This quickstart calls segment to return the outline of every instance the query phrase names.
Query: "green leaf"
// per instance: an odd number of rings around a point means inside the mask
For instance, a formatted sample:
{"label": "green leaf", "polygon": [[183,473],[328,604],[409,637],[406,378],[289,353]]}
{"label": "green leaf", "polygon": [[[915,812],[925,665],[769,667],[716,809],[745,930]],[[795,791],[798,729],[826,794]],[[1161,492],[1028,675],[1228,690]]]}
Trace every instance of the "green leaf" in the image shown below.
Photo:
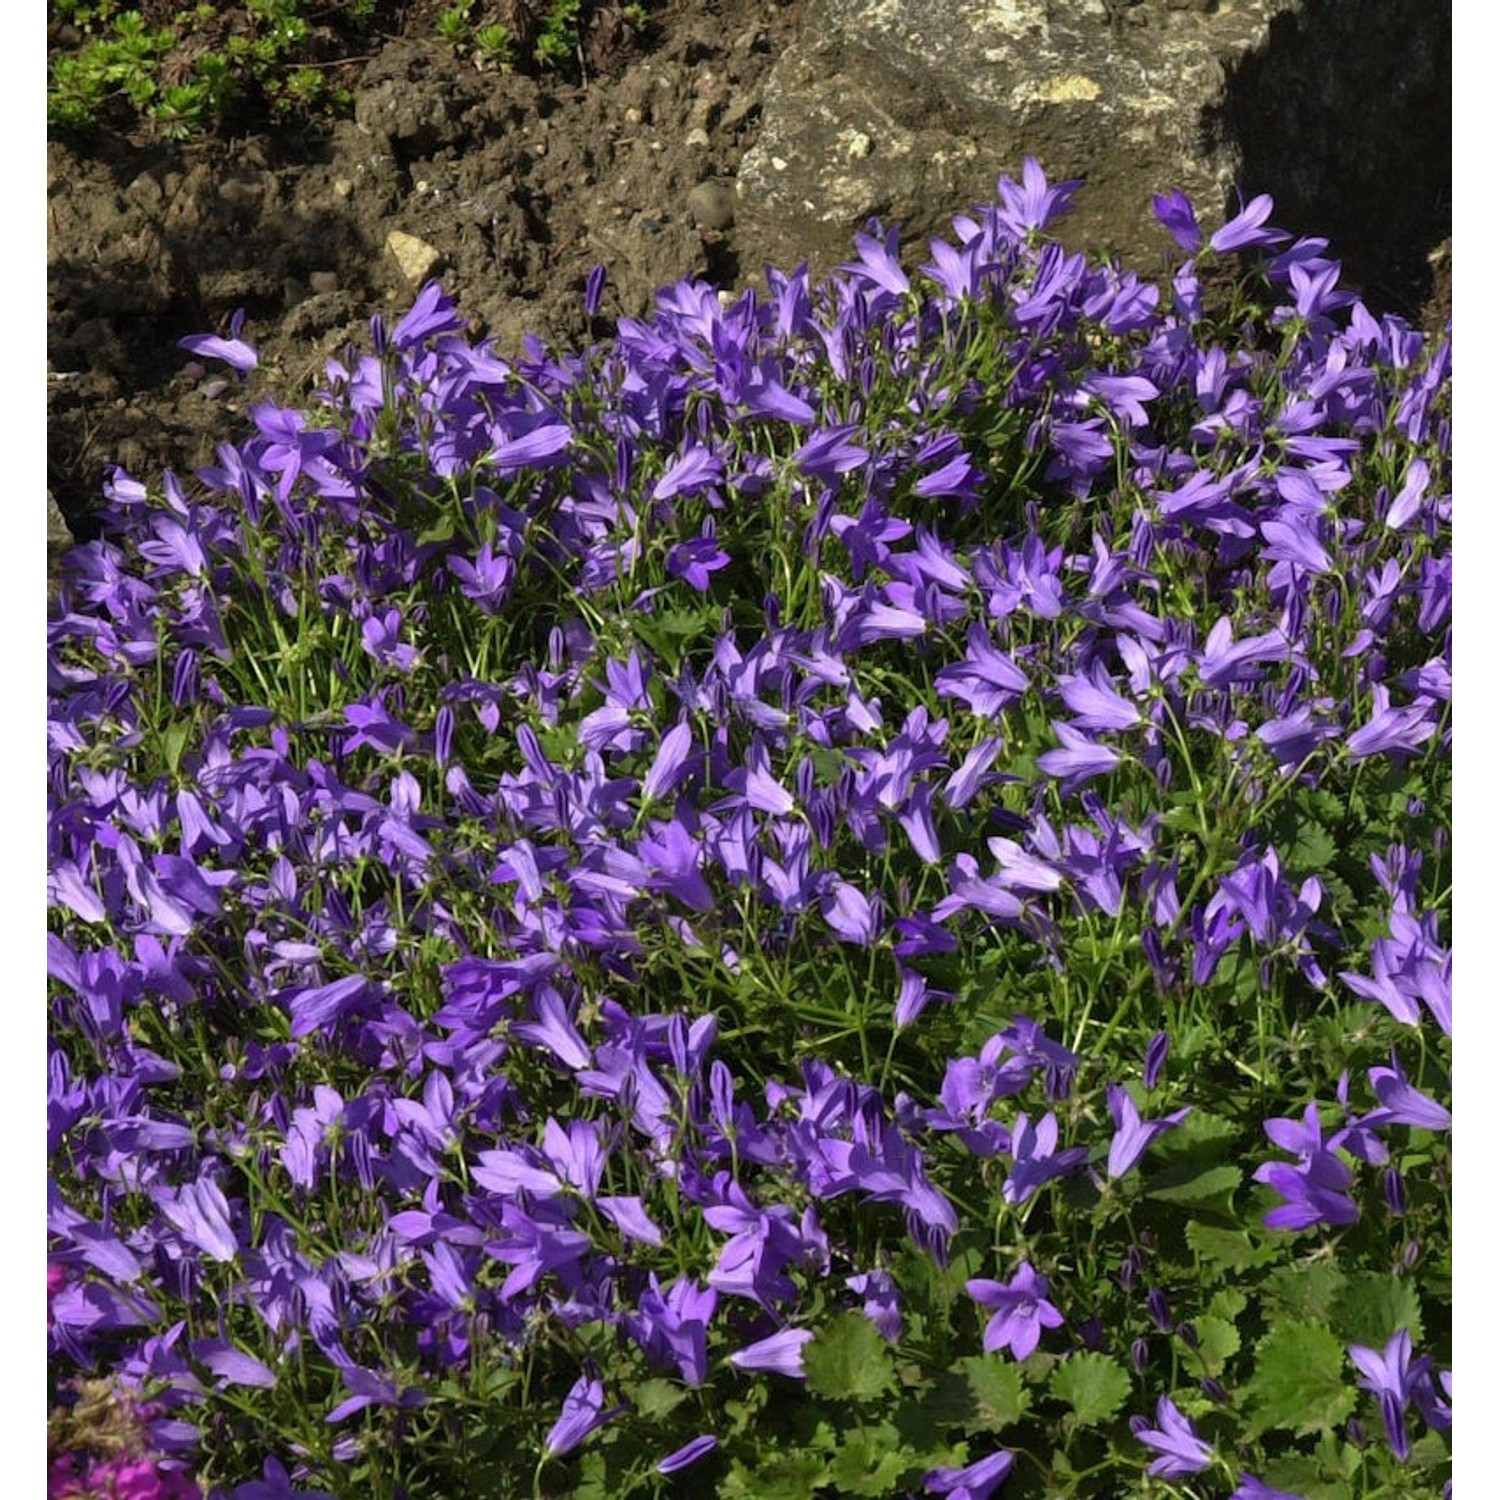
{"label": "green leaf", "polygon": [[1381,1350],[1398,1329],[1406,1327],[1415,1345],[1421,1342],[1423,1331],[1420,1299],[1410,1282],[1377,1272],[1360,1272],[1352,1276],[1339,1290],[1333,1300],[1329,1322],[1345,1343],[1356,1343]]}
{"label": "green leaf", "polygon": [[1268,1485],[1306,1500],[1344,1500],[1352,1492],[1347,1477],[1330,1477],[1326,1467],[1316,1460],[1302,1455],[1290,1455],[1270,1460],[1256,1472]]}
{"label": "green leaf", "polygon": [[1272,1245],[1265,1243],[1257,1245],[1246,1231],[1213,1226],[1193,1219],[1186,1225],[1185,1236],[1188,1247],[1204,1260],[1235,1270],[1253,1269],[1278,1259],[1282,1252]]}
{"label": "green leaf", "polygon": [[901,1446],[899,1433],[890,1423],[863,1429],[853,1429],[846,1433],[828,1470],[829,1476],[837,1486],[839,1493],[877,1497],[897,1493],[903,1475],[918,1468],[913,1455]]}
{"label": "green leaf", "polygon": [[1030,1396],[1023,1388],[1019,1366],[992,1356],[972,1356],[959,1361],[957,1367],[967,1384],[973,1404],[975,1425],[986,1430],[994,1431],[1019,1421],[1030,1405]]}
{"label": "green leaf", "polygon": [[860,1312],[847,1311],[831,1319],[803,1349],[803,1360],[807,1388],[811,1394],[837,1400],[868,1401],[890,1391],[894,1383],[894,1371],[888,1345],[869,1319]]}
{"label": "green leaf", "polygon": [[719,1492],[728,1500],[803,1500],[830,1481],[827,1462],[820,1456],[799,1451],[772,1455],[752,1470],[736,1459]]}
{"label": "green leaf", "polygon": [[1145,1188],[1146,1197],[1170,1203],[1205,1205],[1230,1198],[1242,1179],[1242,1172],[1237,1166],[1225,1164],[1203,1168],[1191,1161],[1172,1166],[1149,1179]]}
{"label": "green leaf", "polygon": [[1131,1375],[1118,1363],[1103,1353],[1086,1352],[1071,1355],[1054,1371],[1050,1384],[1051,1391],[1070,1406],[1078,1424],[1087,1426],[1107,1421],[1119,1410],[1128,1396],[1131,1385]]}
{"label": "green leaf", "polygon": [[1252,1411],[1247,1437],[1252,1439],[1271,1429],[1286,1430],[1302,1435],[1328,1430],[1345,1420],[1355,1408],[1356,1393],[1353,1383],[1345,1378],[1345,1346],[1327,1326],[1307,1322],[1287,1322],[1274,1327],[1257,1345],[1255,1373],[1243,1392]]}
{"label": "green leaf", "polygon": [[1326,1261],[1279,1267],[1269,1276],[1262,1293],[1268,1322],[1274,1321],[1277,1315],[1292,1320],[1327,1323],[1335,1299],[1347,1279],[1336,1266]]}
{"label": "green leaf", "polygon": [[421,532],[417,540],[418,548],[452,539],[455,534],[455,514],[450,510],[442,511],[431,525]]}
{"label": "green leaf", "polygon": [[[1208,1148],[1217,1143],[1235,1140],[1241,1135],[1241,1127],[1232,1121],[1199,1108],[1195,1108],[1182,1122],[1160,1138],[1157,1148],[1167,1158],[1188,1157],[1215,1159],[1225,1154]],[[1194,1048],[1194,1053],[1213,1041],[1212,1034],[1205,1032],[1198,1038],[1199,1046]],[[1184,1057],[1184,1049],[1179,1046],[1178,1057]]]}
{"label": "green leaf", "polygon": [[1222,1374],[1228,1361],[1241,1348],[1241,1338],[1232,1320],[1212,1314],[1204,1314],[1192,1320],[1198,1337],[1197,1356],[1202,1360],[1205,1374],[1216,1377]]}
{"label": "green leaf", "polygon": [[1226,1319],[1233,1324],[1248,1304],[1248,1297],[1236,1287],[1224,1287],[1217,1292],[1205,1310],[1208,1315]]}
{"label": "green leaf", "polygon": [[1321,871],[1331,863],[1337,849],[1336,841],[1326,828],[1316,821],[1308,821],[1300,825],[1290,849],[1286,850],[1284,864],[1286,869],[1300,874]]}
{"label": "green leaf", "polygon": [[1012,1362],[991,1355],[962,1358],[939,1380],[929,1401],[934,1421],[949,1425],[963,1426],[967,1431],[998,1431],[1020,1420],[1030,1406],[1029,1394],[1023,1387],[1019,1367]]}
{"label": "green leaf", "polygon": [[641,1381],[630,1394],[633,1405],[639,1415],[648,1418],[664,1416],[672,1411],[684,1398],[686,1394],[682,1387],[667,1379],[654,1377]]}

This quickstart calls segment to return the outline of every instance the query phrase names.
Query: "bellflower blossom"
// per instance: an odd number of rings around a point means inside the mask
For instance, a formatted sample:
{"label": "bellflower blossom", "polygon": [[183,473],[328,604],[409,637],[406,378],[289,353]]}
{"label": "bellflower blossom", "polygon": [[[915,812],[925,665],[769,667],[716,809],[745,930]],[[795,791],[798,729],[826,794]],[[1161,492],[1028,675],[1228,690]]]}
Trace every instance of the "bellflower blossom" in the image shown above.
{"label": "bellflower blossom", "polygon": [[1303,1500],[1303,1497],[1272,1487],[1254,1476],[1242,1471],[1239,1476],[1239,1484],[1230,1496],[1228,1500]]}
{"label": "bellflower blossom", "polygon": [[626,1409],[622,1404],[605,1410],[605,1393],[602,1381],[584,1374],[579,1377],[564,1399],[561,1414],[550,1430],[545,1443],[545,1452],[550,1458],[563,1455],[573,1450],[591,1433]]}
{"label": "bellflower blossom", "polygon": [[720,1441],[714,1434],[702,1434],[660,1460],[655,1467],[658,1473],[668,1475],[688,1467],[716,1449]]}
{"label": "bellflower blossom", "polygon": [[1211,1462],[1213,1451],[1211,1444],[1198,1437],[1192,1423],[1168,1397],[1160,1397],[1157,1404],[1157,1429],[1143,1426],[1135,1432],[1137,1439],[1162,1454],[1148,1466],[1148,1474],[1164,1478],[1179,1478],[1202,1471]]}
{"label": "bellflower blossom", "polygon": [[770,1371],[801,1380],[806,1378],[802,1362],[803,1349],[814,1336],[813,1331],[806,1329],[786,1329],[744,1347],[729,1356],[730,1363],[747,1372]]}
{"label": "bellflower blossom", "polygon": [[923,1483],[928,1493],[947,1495],[953,1500],[987,1500],[1009,1475],[1014,1465],[1014,1455],[1004,1450],[999,1451],[962,1468],[942,1467],[933,1469],[924,1474]]}
{"label": "bellflower blossom", "polygon": [[1123,1177],[1135,1166],[1152,1142],[1186,1117],[1192,1107],[1186,1106],[1161,1119],[1144,1121],[1131,1095],[1121,1086],[1112,1083],[1107,1086],[1108,1108],[1117,1128],[1110,1145],[1106,1171],[1111,1180]]}
{"label": "bellflower blossom", "polygon": [[1024,1361],[1038,1346],[1043,1328],[1061,1327],[1064,1321],[1062,1314],[1047,1299],[1049,1281],[1024,1260],[1009,1284],[982,1278],[968,1280],[964,1288],[974,1300],[995,1311],[983,1333],[983,1347],[988,1354],[1008,1348],[1017,1361]]}
{"label": "bellflower blossom", "polygon": [[208,334],[191,335],[178,340],[178,346],[192,353],[223,361],[242,374],[247,373],[258,366],[258,355],[254,348],[239,338],[246,311],[242,308],[236,310],[231,318],[228,339]]}

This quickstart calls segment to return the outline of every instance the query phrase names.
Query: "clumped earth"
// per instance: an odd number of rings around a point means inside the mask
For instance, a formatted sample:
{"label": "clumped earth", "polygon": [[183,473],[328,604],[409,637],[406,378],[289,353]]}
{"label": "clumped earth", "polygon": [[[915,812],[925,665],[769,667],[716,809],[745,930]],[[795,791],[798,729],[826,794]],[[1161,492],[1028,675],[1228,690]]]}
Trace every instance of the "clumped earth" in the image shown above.
{"label": "clumped earth", "polygon": [[[618,316],[645,313],[656,288],[691,274],[726,289],[758,281],[766,255],[734,220],[734,174],[756,134],[769,70],[803,23],[808,0],[660,0],[639,33],[608,4],[595,11],[573,75],[503,72],[436,38],[434,3],[406,7],[398,34],[364,40],[365,53],[340,65],[353,116],[322,125],[239,119],[213,137],[179,143],[135,135],[53,136],[48,143],[49,245],[48,492],[75,536],[91,535],[90,512],[109,464],[150,480],[166,467],[184,475],[212,460],[216,444],[237,432],[258,396],[290,402],[321,379],[325,359],[366,338],[370,314],[404,312],[425,276],[437,274],[475,330],[513,354],[529,332],[556,346],[608,336]],[[262,364],[247,382],[228,381],[175,347],[183,334],[226,330],[237,308]],[[1399,309],[1437,327],[1448,314],[1447,262],[1439,259],[1426,309]],[[584,318],[583,286],[597,264],[608,267],[609,285],[595,319]]]}
{"label": "clumped earth", "polygon": [[[49,139],[49,491],[75,534],[84,535],[107,466],[118,463],[146,480],[168,467],[184,475],[212,460],[216,444],[237,432],[258,395],[289,401],[320,379],[326,359],[367,338],[370,314],[404,312],[426,274],[438,275],[474,329],[513,354],[529,332],[556,346],[607,336],[618,316],[644,313],[657,287],[691,274],[730,288],[761,267],[733,227],[733,175],[755,135],[765,78],[800,24],[806,0],[671,0],[649,8],[651,24],[641,35],[601,14],[575,75],[503,73],[437,39],[421,6],[408,12],[402,34],[382,39],[351,81],[352,118],[171,143],[136,135]],[[175,342],[191,332],[222,332],[237,308],[262,364],[244,385],[195,363]],[[609,267],[609,284],[592,326],[582,313],[586,277],[599,263]],[[390,239],[416,259],[404,270]]]}

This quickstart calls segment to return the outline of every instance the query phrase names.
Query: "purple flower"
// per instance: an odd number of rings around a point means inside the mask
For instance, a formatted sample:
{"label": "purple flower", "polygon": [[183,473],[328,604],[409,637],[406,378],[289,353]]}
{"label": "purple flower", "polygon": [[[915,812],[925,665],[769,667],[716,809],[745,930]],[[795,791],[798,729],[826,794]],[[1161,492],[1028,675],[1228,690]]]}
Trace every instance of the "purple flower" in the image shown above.
{"label": "purple flower", "polygon": [[796,1379],[806,1379],[802,1361],[802,1352],[805,1346],[814,1336],[812,1330],[798,1329],[787,1329],[751,1344],[729,1356],[730,1363],[744,1371],[769,1371],[783,1374]]}
{"label": "purple flower", "polygon": [[190,1243],[218,1262],[234,1261],[239,1253],[239,1245],[229,1219],[229,1205],[222,1191],[212,1179],[202,1178],[173,1192],[163,1189],[157,1199],[160,1209]]}
{"label": "purple flower", "polygon": [[1057,680],[1064,703],[1074,713],[1073,726],[1081,731],[1120,731],[1132,728],[1142,721],[1137,705],[1116,691],[1108,673],[1101,665],[1096,664],[1091,675],[1064,675]]}
{"label": "purple flower", "polygon": [[857,263],[847,263],[840,268],[895,296],[904,296],[910,289],[909,280],[899,264],[900,227],[893,226],[886,234],[883,242],[867,234],[857,233],[854,237],[855,248],[860,258]]}
{"label": "purple flower", "polygon": [[1034,1271],[1029,1262],[1023,1262],[1014,1278],[1007,1285],[983,1278],[966,1281],[966,1291],[977,1302],[996,1311],[984,1330],[983,1348],[990,1353],[1009,1348],[1016,1361],[1023,1361],[1037,1348],[1043,1327],[1054,1328],[1063,1325],[1063,1316],[1046,1298],[1049,1287],[1047,1278]]}
{"label": "purple flower", "polygon": [[627,1314],[624,1320],[626,1330],[655,1364],[664,1366],[675,1363],[687,1383],[692,1386],[702,1385],[708,1378],[706,1331],[718,1303],[718,1293],[711,1288],[700,1289],[695,1283],[679,1278],[663,1294],[653,1272],[649,1289],[640,1296],[637,1314]]}
{"label": "purple flower", "polygon": [[1384,753],[1399,761],[1414,753],[1436,733],[1436,723],[1426,706],[1415,705],[1404,708],[1391,708],[1389,694],[1384,684],[1376,683],[1373,688],[1373,710],[1368,721],[1348,737],[1345,746],[1350,761],[1359,761],[1372,755]]}
{"label": "purple flower", "polygon": [[703,1434],[688,1443],[662,1459],[656,1466],[657,1472],[665,1475],[674,1473],[689,1466],[716,1449],[719,1442],[718,1438],[712,1434]]}
{"label": "purple flower", "polygon": [[1148,1474],[1166,1478],[1177,1478],[1199,1472],[1208,1466],[1212,1458],[1212,1446],[1197,1435],[1191,1422],[1169,1398],[1161,1397],[1157,1404],[1157,1429],[1146,1427],[1136,1432],[1138,1440],[1163,1454],[1148,1466]]}
{"label": "purple flower", "polygon": [[1143,1121],[1138,1109],[1130,1095],[1123,1087],[1111,1083],[1107,1089],[1108,1108],[1117,1128],[1110,1146],[1106,1170],[1111,1179],[1121,1178],[1134,1167],[1154,1140],[1185,1118],[1191,1107],[1184,1107],[1159,1120]]}
{"label": "purple flower", "polygon": [[1155,196],[1152,201],[1154,215],[1168,230],[1181,249],[1193,255],[1202,247],[1202,234],[1192,205],[1186,194],[1181,189],[1175,189],[1167,194]]}
{"label": "purple flower", "polygon": [[1291,237],[1286,232],[1275,228],[1262,228],[1274,205],[1270,195],[1262,194],[1251,199],[1238,214],[1212,235],[1209,242],[1212,250],[1221,255],[1252,247],[1269,247],[1283,243]]}
{"label": "purple flower", "polygon": [[237,1486],[227,1494],[227,1500],[336,1500],[330,1492],[294,1489],[292,1477],[278,1458],[272,1455],[264,1460],[261,1480],[251,1480]]}
{"label": "purple flower", "polygon": [[351,1395],[328,1413],[325,1422],[336,1424],[370,1406],[405,1408],[420,1406],[426,1401],[423,1392],[417,1389],[402,1390],[390,1379],[357,1366],[349,1366],[341,1370],[341,1375]]}
{"label": "purple flower", "polygon": [[1149,1092],[1155,1088],[1170,1051],[1170,1037],[1166,1031],[1158,1031],[1151,1039],[1146,1049],[1144,1075],[1144,1085]]}
{"label": "purple flower", "polygon": [[1407,1329],[1401,1328],[1391,1337],[1382,1353],[1358,1344],[1348,1346],[1348,1353],[1361,1372],[1359,1387],[1377,1396],[1392,1451],[1403,1462],[1409,1455],[1410,1447],[1405,1425],[1405,1413],[1412,1396],[1415,1380],[1430,1369],[1430,1359],[1424,1356],[1413,1365],[1411,1361],[1411,1338]]}
{"label": "purple flower", "polygon": [[226,1385],[246,1385],[267,1389],[274,1388],[277,1382],[276,1374],[261,1361],[221,1339],[199,1340],[192,1347],[193,1355]]}
{"label": "purple flower", "polygon": [[1263,1221],[1268,1227],[1301,1230],[1318,1224],[1345,1225],[1357,1222],[1359,1209],[1347,1195],[1353,1178],[1347,1166],[1329,1150],[1314,1151],[1295,1167],[1285,1163],[1266,1163],[1255,1171],[1254,1179],[1272,1187],[1286,1202],[1266,1214]]}
{"label": "purple flower", "polygon": [[846,1279],[844,1284],[856,1293],[864,1295],[863,1311],[883,1337],[889,1342],[896,1343],[901,1336],[902,1324],[899,1289],[890,1274],[878,1268]]}
{"label": "purple flower", "polygon": [[587,318],[593,318],[597,312],[607,280],[608,273],[606,265],[598,264],[589,274],[586,282],[584,304],[584,313]]}
{"label": "purple flower", "polygon": [[1452,1129],[1452,1115],[1446,1108],[1408,1082],[1397,1058],[1393,1052],[1391,1067],[1377,1067],[1369,1071],[1369,1079],[1382,1108],[1363,1118],[1361,1124],[1372,1127],[1392,1123],[1414,1126],[1431,1131],[1446,1131]]}
{"label": "purple flower", "polygon": [[621,1404],[607,1410],[604,1406],[605,1393],[602,1381],[582,1374],[564,1399],[561,1415],[549,1431],[545,1445],[545,1454],[549,1457],[560,1456],[573,1450],[591,1433],[625,1409]]}
{"label": "purple flower", "polygon": [[242,373],[247,373],[258,366],[258,355],[254,348],[238,338],[245,316],[244,308],[235,310],[230,322],[230,336],[227,340],[214,335],[202,334],[188,336],[178,340],[178,346],[192,353],[221,360]]}
{"label": "purple flower", "polygon": [[1303,1500],[1302,1496],[1274,1488],[1248,1473],[1241,1472],[1239,1476],[1239,1484],[1228,1500]]}
{"label": "purple flower", "polygon": [[568,426],[556,423],[539,426],[514,439],[502,439],[485,456],[485,462],[500,474],[509,474],[523,468],[550,466],[572,443],[573,433]]}
{"label": "purple flower", "polygon": [[726,567],[731,561],[730,555],[721,548],[713,535],[704,535],[678,544],[672,548],[667,560],[667,570],[670,575],[682,578],[701,593],[708,590],[712,573]]}
{"label": "purple flower", "polygon": [[1015,1164],[1001,1189],[1004,1200],[1017,1205],[1024,1202],[1043,1184],[1051,1179],[1065,1175],[1087,1158],[1087,1148],[1077,1147],[1057,1152],[1058,1127],[1055,1114],[1049,1112],[1033,1126],[1025,1112],[1018,1115],[1013,1128],[1010,1150]]}
{"label": "purple flower", "polygon": [[418,652],[415,647],[400,640],[402,617],[400,610],[392,609],[381,615],[372,614],[363,621],[361,632],[364,649],[379,663],[394,666],[398,671],[409,672],[417,665]]}
{"label": "purple flower", "polygon": [[923,1475],[923,1484],[929,1493],[950,1495],[953,1500],[986,1500],[1004,1481],[1013,1467],[1015,1457],[1007,1451],[1000,1450],[988,1457],[960,1469],[948,1468],[936,1468]]}
{"label": "purple flower", "polygon": [[1074,790],[1093,777],[1110,772],[1120,763],[1120,755],[1113,748],[1097,744],[1066,722],[1053,721],[1052,727],[1063,742],[1063,748],[1045,752],[1035,759],[1038,769],[1049,775],[1061,778],[1065,793]]}
{"label": "purple flower", "polygon": [[1023,159],[1022,182],[1018,184],[1008,176],[1002,174],[997,183],[997,195],[1004,207],[995,217],[1019,239],[1024,239],[1030,230],[1043,230],[1051,219],[1072,210],[1072,195],[1082,184],[1081,179],[1069,180],[1050,186],[1039,162],[1030,155]]}

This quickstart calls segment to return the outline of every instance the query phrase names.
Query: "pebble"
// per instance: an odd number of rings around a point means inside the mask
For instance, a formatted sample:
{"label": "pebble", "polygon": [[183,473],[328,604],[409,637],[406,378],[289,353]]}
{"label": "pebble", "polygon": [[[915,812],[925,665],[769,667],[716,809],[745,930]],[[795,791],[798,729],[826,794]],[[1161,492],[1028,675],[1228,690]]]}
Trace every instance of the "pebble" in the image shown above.
{"label": "pebble", "polygon": [[406,280],[413,285],[418,285],[427,279],[443,259],[441,252],[416,236],[399,230],[391,230],[386,239],[386,248],[395,260]]}
{"label": "pebble", "polygon": [[750,94],[741,94],[731,98],[720,119],[720,125],[727,131],[732,131],[741,124],[758,105],[759,101]]}
{"label": "pebble", "polygon": [[736,201],[734,188],[730,183],[717,179],[710,179],[695,186],[687,195],[687,205],[699,229],[726,230],[734,225]]}
{"label": "pebble", "polygon": [[696,127],[688,131],[684,139],[686,146],[705,150],[711,142],[707,131],[701,127]]}

